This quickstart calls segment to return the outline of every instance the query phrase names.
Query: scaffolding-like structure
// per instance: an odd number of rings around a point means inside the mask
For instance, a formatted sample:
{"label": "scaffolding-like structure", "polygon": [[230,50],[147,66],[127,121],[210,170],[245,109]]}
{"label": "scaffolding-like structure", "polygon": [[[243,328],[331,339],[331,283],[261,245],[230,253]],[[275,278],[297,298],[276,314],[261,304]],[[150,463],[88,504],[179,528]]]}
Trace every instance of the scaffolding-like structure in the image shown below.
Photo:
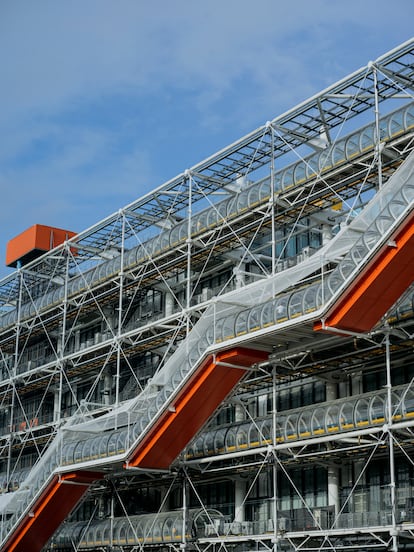
{"label": "scaffolding-like structure", "polygon": [[115,213],[28,263],[0,282],[0,477],[0,551],[144,550],[255,551],[393,550],[410,549],[414,536],[414,386],[413,338],[414,321],[414,40],[410,40]]}

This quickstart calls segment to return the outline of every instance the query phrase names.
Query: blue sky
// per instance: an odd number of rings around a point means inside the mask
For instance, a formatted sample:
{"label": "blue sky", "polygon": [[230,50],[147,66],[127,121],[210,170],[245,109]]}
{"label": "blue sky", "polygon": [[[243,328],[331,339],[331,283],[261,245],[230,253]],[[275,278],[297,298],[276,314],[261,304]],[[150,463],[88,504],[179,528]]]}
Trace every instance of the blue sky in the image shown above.
{"label": "blue sky", "polygon": [[12,237],[36,223],[81,231],[250,131],[410,38],[413,34],[414,4],[411,0],[349,0],[345,2],[330,0],[249,0],[70,0],[0,0],[0,185],[1,189],[0,278],[11,272],[4,265],[6,243]]}

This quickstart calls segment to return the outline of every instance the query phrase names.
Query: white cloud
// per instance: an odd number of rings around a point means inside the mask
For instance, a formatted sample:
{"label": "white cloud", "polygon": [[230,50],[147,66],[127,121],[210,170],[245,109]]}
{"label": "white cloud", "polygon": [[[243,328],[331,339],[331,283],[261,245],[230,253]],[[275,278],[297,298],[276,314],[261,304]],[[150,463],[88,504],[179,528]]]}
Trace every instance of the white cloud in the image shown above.
{"label": "white cloud", "polygon": [[[3,117],[9,113],[17,114],[28,109],[61,109],[73,102],[114,91],[139,95],[155,89],[174,86],[187,89],[206,87],[219,95],[227,92],[233,80],[245,74],[262,86],[277,84],[283,76],[288,83],[292,77],[312,78],[323,59],[334,56],[333,42],[341,28],[345,35],[348,25],[358,25],[373,33],[382,31],[391,8],[383,1],[337,3],[321,0],[282,3],[271,0],[259,0],[254,6],[245,0],[210,1],[206,3],[187,0],[163,1],[147,3],[125,0],[116,3],[106,0],[63,2],[47,1],[33,2],[27,0],[19,3],[9,2],[0,20],[0,55],[3,85],[0,91]],[[401,3],[413,13],[410,1]],[[399,20],[399,34],[403,32],[404,21]],[[351,51],[353,37],[349,37]],[[310,62],[313,70],[306,70]]]}

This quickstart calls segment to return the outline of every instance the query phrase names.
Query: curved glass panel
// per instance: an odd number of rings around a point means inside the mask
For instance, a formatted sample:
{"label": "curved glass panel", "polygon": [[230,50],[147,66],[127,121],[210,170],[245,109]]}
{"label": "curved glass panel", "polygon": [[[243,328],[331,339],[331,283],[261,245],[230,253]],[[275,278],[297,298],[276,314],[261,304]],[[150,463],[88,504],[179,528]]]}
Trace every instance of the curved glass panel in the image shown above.
{"label": "curved glass panel", "polygon": [[[271,193],[271,184],[269,180],[270,179],[268,179],[264,181],[260,183],[259,182],[259,187],[260,193],[259,193],[261,201],[266,201],[270,199]],[[277,189],[276,180],[276,176],[275,179],[275,189]]]}
{"label": "curved glass panel", "polygon": [[306,177],[306,165],[302,162],[300,162],[295,165],[293,173],[293,177],[295,185],[299,185],[305,181]]}
{"label": "curved glass panel", "polygon": [[338,165],[342,163],[346,160],[345,151],[345,143],[342,141],[336,144],[333,148],[332,153],[332,165]]}
{"label": "curved glass panel", "polygon": [[312,435],[320,435],[324,433],[325,433],[325,413],[324,409],[320,408],[316,408],[313,412],[312,414],[311,421],[311,429]]}
{"label": "curved glass panel", "polygon": [[298,422],[298,433],[300,438],[306,438],[311,436],[311,427],[312,411],[310,410],[305,410],[299,415]]}
{"label": "curved glass panel", "polygon": [[329,432],[339,432],[339,406],[335,404],[327,406],[325,422],[326,424],[326,430]]}
{"label": "curved glass panel", "polygon": [[127,544],[127,520],[125,519],[118,520],[120,519],[114,521],[114,539],[118,545],[122,545]]}
{"label": "curved glass panel", "polygon": [[220,429],[215,432],[214,444],[214,448],[216,453],[219,454],[223,453],[225,450],[225,445],[226,433],[227,429],[222,428],[224,429]]}
{"label": "curved glass panel", "polygon": [[261,306],[260,322],[261,328],[265,328],[273,324],[275,320],[274,311],[275,303],[276,302],[272,301]]}
{"label": "curved glass panel", "polygon": [[180,227],[178,226],[176,226],[172,228],[170,235],[170,243],[171,247],[174,247],[180,243]]}
{"label": "curved glass panel", "polygon": [[294,167],[289,167],[282,172],[281,182],[281,186],[283,190],[285,190],[293,186],[294,171]]}
{"label": "curved glass panel", "polygon": [[229,198],[219,203],[215,210],[217,211],[217,222],[218,224],[222,224],[226,219],[229,206],[228,205],[232,198]]}
{"label": "curved glass panel", "polygon": [[403,396],[403,413],[405,418],[407,419],[414,418],[414,391],[411,386],[410,386]]}
{"label": "curved glass panel", "polygon": [[213,432],[210,432],[205,435],[204,442],[204,453],[206,456],[211,455],[215,453],[215,440],[214,438],[215,436]]}
{"label": "curved glass panel", "polygon": [[370,421],[369,412],[369,400],[365,398],[361,398],[356,402],[355,409],[355,422],[357,427],[363,427],[369,425],[369,419]]}
{"label": "curved glass panel", "polygon": [[394,113],[389,119],[388,125],[389,135],[394,136],[394,137],[403,132],[404,130],[404,115],[402,111],[397,111],[399,112]]}
{"label": "curved glass panel", "polygon": [[320,302],[318,300],[318,293],[320,286],[316,284],[308,286],[304,291],[303,296],[303,304],[302,308],[304,314],[308,314],[312,312],[321,306]]}
{"label": "curved glass panel", "polygon": [[343,279],[344,280],[348,278],[353,272],[356,268],[356,264],[351,257],[350,257],[346,259],[341,263],[340,264],[340,272]]}
{"label": "curved glass panel", "polygon": [[248,326],[247,324],[247,320],[249,315],[249,311],[242,311],[237,315],[235,325],[235,332],[236,336],[239,336],[247,333]]}
{"label": "curved glass panel", "polygon": [[347,159],[350,160],[354,157],[359,154],[359,135],[353,136],[355,135],[351,136],[346,140],[346,144],[345,149]]}
{"label": "curved glass panel", "polygon": [[268,420],[264,420],[262,424],[260,424],[260,429],[259,433],[261,440],[261,445],[264,446],[272,443],[272,424],[271,420],[266,419]]}
{"label": "curved glass panel", "polygon": [[237,197],[232,197],[229,201],[227,205],[227,217],[230,218],[231,218],[237,214]]}
{"label": "curved glass panel", "polygon": [[291,414],[286,417],[285,424],[285,436],[287,440],[290,440],[297,439],[297,428],[298,414],[294,413],[296,414]]}
{"label": "curved glass panel", "polygon": [[248,434],[248,439],[249,447],[254,448],[254,447],[258,447],[260,445],[259,432],[258,427],[254,424],[252,424],[249,429]]}
{"label": "curved glass panel", "polygon": [[352,248],[350,256],[355,266],[356,265],[357,265],[364,260],[364,259],[367,255],[369,251],[368,247],[361,241],[360,241]]}
{"label": "curved glass panel", "polygon": [[374,143],[374,137],[375,127],[374,125],[370,125],[363,130],[360,135],[359,141],[359,145],[361,153],[365,152],[366,150],[371,149]]}
{"label": "curved glass panel", "polygon": [[204,436],[199,436],[201,437],[198,437],[193,445],[193,450],[195,458],[196,457],[202,457],[204,453]]}
{"label": "curved glass panel", "polygon": [[232,452],[236,450],[236,431],[232,428],[231,428],[227,431],[226,436],[226,452]]}
{"label": "curved glass panel", "polygon": [[142,543],[144,538],[144,530],[143,523],[139,518],[135,517],[134,516],[134,521],[128,532],[128,543],[132,540],[134,544],[137,543]]}
{"label": "curved glass panel", "polygon": [[393,422],[397,422],[401,420],[402,419],[404,407],[403,406],[403,399],[399,392],[393,391],[391,395],[392,399],[392,420]]}
{"label": "curved glass panel", "polygon": [[[183,538],[182,534],[183,530],[183,525],[182,518],[178,516],[174,518],[173,528],[172,526],[172,528],[173,540],[177,541],[181,541]],[[189,538],[190,536],[188,533],[188,524],[187,527],[186,537]]]}
{"label": "curved glass panel", "polygon": [[92,454],[92,440],[87,440],[83,442],[81,441],[78,446],[75,450],[74,459],[75,462],[83,461],[87,461],[91,460]]}
{"label": "curved glass panel", "polygon": [[292,319],[303,314],[303,300],[306,293],[304,289],[303,290],[299,290],[291,295],[288,305],[289,318]]}
{"label": "curved glass panel", "polygon": [[167,517],[164,521],[162,527],[162,538],[163,542],[167,542],[173,540],[173,533],[174,521],[173,517]]}
{"label": "curved glass panel", "polygon": [[178,238],[179,242],[182,242],[186,240],[188,236],[188,226],[186,222],[184,222],[179,224],[178,234]]}
{"label": "curved glass panel", "polygon": [[198,221],[197,222],[197,231],[200,233],[205,232],[207,229],[208,225],[207,221],[208,217],[208,211],[204,211],[197,216]]}
{"label": "curved glass panel", "polygon": [[104,526],[103,528],[102,524],[97,524],[94,531],[94,542],[95,546],[102,546],[103,544],[103,540]]}
{"label": "curved glass panel", "polygon": [[276,322],[280,323],[287,320],[288,318],[288,303],[290,296],[291,295],[285,295],[276,299],[274,302],[274,315]]}
{"label": "curved glass panel", "polygon": [[251,332],[257,331],[261,326],[261,316],[263,307],[260,304],[259,306],[252,308],[248,313],[248,314],[247,326],[249,334]]}
{"label": "curved glass panel", "polygon": [[237,210],[240,214],[247,210],[249,206],[248,201],[248,191],[243,191],[238,194],[237,199]]}
{"label": "curved glass panel", "polygon": [[235,333],[234,316],[228,316],[223,319],[223,322],[221,328],[218,327],[216,330],[217,340],[221,338],[221,341],[225,341],[231,339],[235,337]]}
{"label": "curved glass panel", "polygon": [[74,453],[74,451],[78,444],[77,442],[73,442],[75,443],[70,443],[66,444],[63,450],[62,455],[63,460],[61,461],[62,465],[68,465],[72,463],[73,463]]}
{"label": "curved glass panel", "polygon": [[247,431],[245,426],[242,426],[238,428],[236,437],[237,449],[241,450],[246,449],[247,449],[248,445],[248,438]]}
{"label": "curved glass panel", "polygon": [[219,343],[223,341],[223,327],[225,322],[225,318],[222,318],[215,321],[215,331],[216,339],[215,337],[216,343]]}
{"label": "curved glass panel", "polygon": [[158,517],[155,517],[151,526],[152,530],[148,535],[149,539],[150,540],[155,543],[163,541],[162,540],[162,533],[163,519],[157,516]]}
{"label": "curved glass panel", "polygon": [[108,441],[107,450],[107,452],[108,456],[112,456],[117,454],[118,450],[118,434],[116,433],[112,433]]}
{"label": "curved glass panel", "polygon": [[120,431],[118,435],[117,444],[117,454],[121,454],[125,452],[128,446],[128,436],[129,432],[128,429],[123,429],[125,430]]}
{"label": "curved glass panel", "polygon": [[313,178],[319,174],[319,154],[314,154],[313,156],[307,159],[306,166],[306,170],[307,178],[309,179]]}
{"label": "curved glass panel", "polygon": [[354,402],[346,402],[341,405],[339,415],[339,419],[340,429],[344,431],[350,430],[354,429],[355,425],[354,420]]}
{"label": "curved glass panel", "polygon": [[257,205],[260,204],[260,191],[258,187],[259,186],[254,186],[248,190],[248,200],[247,200],[249,208],[253,208]]}
{"label": "curved glass panel", "polygon": [[371,401],[369,410],[370,414],[370,422],[373,424],[381,424],[385,422],[385,397],[382,395],[378,395],[373,397]]}
{"label": "curved glass panel", "polygon": [[107,455],[108,447],[108,443],[111,437],[111,434],[105,434],[107,435],[103,435],[99,438],[98,451],[98,456],[101,458],[106,456]]}
{"label": "curved glass panel", "polygon": [[105,523],[103,528],[102,537],[102,544],[103,546],[107,546],[110,545],[111,532],[111,528],[109,523]]}
{"label": "curved glass panel", "polygon": [[206,222],[207,228],[211,228],[215,227],[218,223],[220,221],[223,219],[218,210],[216,206],[212,206],[208,211]]}

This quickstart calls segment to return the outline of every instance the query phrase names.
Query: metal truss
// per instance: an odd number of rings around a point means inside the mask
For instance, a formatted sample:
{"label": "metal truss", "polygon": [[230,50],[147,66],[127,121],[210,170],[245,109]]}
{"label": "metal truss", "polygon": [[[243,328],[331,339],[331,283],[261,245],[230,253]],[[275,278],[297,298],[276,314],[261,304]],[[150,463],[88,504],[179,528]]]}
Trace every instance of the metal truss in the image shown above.
{"label": "metal truss", "polygon": [[[0,345],[1,349],[0,412],[4,425],[0,438],[0,454],[5,460],[7,486],[12,486],[27,450],[37,459],[69,415],[84,422],[114,409],[139,392],[191,331],[201,315],[229,291],[266,278],[301,261],[302,249],[289,256],[287,242],[313,234],[316,248],[322,246],[326,231],[332,235],[340,224],[345,224],[360,210],[414,149],[414,120],[410,120],[414,83],[414,41],[411,40],[189,169],[6,278],[0,282]],[[277,411],[273,411],[273,445],[194,461],[182,457],[174,468],[196,493],[193,475],[202,470],[208,478],[222,471],[244,472],[270,470],[274,492],[273,529],[249,535],[224,533],[198,539],[196,543],[190,539],[169,543],[169,547],[224,550],[256,547],[261,550],[308,550],[397,549],[400,537],[412,538],[414,524],[401,526],[395,515],[394,456],[410,450],[413,422],[396,423],[388,410],[384,427],[362,428],[343,435],[338,434],[288,443],[276,443]],[[330,465],[334,456],[351,453],[367,460],[384,448],[389,456],[392,519],[382,527],[361,527],[357,532],[343,528],[313,526],[311,535],[280,528],[276,480],[290,477],[285,466],[297,462],[323,462]],[[376,354],[384,346],[388,401],[391,406],[391,353],[403,356],[412,342],[406,336],[391,347],[388,332],[382,345],[377,335],[321,337],[316,338],[305,324],[301,328],[263,337],[259,345],[271,354],[270,361],[241,383],[238,393],[251,392],[268,382],[275,404],[280,384],[317,374],[319,378],[346,377],[343,355],[330,353],[336,348],[349,349],[346,364],[348,372],[378,360]],[[383,126],[392,124],[396,108],[403,123],[384,137]],[[364,136],[358,129],[368,127],[372,140],[352,145],[352,136]],[[342,151],[343,157],[328,165],[329,156]],[[143,549],[145,544],[119,547],[129,551]],[[354,339],[365,346],[351,352]],[[183,527],[187,508],[182,491]],[[342,255],[322,270],[332,270]],[[306,497],[297,490],[306,510]],[[200,498],[200,508],[208,512]]]}

